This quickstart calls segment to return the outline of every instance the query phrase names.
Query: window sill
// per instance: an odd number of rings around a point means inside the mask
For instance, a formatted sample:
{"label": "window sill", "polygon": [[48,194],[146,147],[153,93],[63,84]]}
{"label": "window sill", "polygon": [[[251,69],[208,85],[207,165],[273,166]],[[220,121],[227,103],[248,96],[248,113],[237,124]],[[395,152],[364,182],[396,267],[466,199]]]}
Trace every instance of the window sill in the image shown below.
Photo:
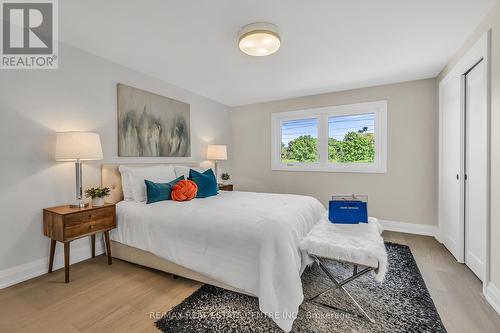
{"label": "window sill", "polygon": [[330,167],[318,165],[314,166],[308,166],[298,165],[294,166],[282,165],[272,165],[272,171],[312,172],[321,172],[344,173],[368,173],[383,174],[387,173],[387,168],[383,166],[370,166],[359,164],[357,165],[350,165]]}

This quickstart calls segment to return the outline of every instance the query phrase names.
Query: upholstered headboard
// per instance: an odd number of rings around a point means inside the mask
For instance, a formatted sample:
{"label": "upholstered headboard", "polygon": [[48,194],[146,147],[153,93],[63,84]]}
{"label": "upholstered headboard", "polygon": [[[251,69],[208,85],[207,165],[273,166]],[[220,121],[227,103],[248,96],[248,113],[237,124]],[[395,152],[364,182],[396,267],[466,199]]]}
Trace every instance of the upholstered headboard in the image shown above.
{"label": "upholstered headboard", "polygon": [[197,167],[201,164],[192,162],[190,163],[163,163],[131,164],[121,163],[123,164],[103,164],[101,167],[101,182],[103,187],[108,187],[112,190],[110,194],[106,201],[112,203],[116,203],[123,200],[123,193],[121,179],[121,175],[118,169],[120,165],[125,165],[131,167],[139,167],[159,165],[167,165],[182,166]]}

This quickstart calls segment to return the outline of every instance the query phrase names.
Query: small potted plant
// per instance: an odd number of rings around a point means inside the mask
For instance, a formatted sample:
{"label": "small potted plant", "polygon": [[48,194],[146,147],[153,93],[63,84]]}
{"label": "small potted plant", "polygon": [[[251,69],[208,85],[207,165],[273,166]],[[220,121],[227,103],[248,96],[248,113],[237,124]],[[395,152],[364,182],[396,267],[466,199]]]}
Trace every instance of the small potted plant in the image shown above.
{"label": "small potted plant", "polygon": [[230,178],[230,174],[225,172],[221,174],[221,178],[223,182],[223,184],[227,184],[229,182]]}
{"label": "small potted plant", "polygon": [[107,187],[93,187],[88,189],[84,192],[87,198],[91,198],[93,207],[99,207],[104,205],[104,198],[110,194],[110,189]]}

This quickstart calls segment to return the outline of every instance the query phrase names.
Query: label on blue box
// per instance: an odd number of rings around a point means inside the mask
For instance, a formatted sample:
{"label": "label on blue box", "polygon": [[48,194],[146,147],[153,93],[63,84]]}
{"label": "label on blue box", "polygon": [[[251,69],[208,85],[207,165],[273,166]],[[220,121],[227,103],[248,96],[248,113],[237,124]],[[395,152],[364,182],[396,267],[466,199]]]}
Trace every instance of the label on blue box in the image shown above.
{"label": "label on blue box", "polygon": [[367,223],[368,221],[367,203],[362,201],[354,200],[333,200],[329,202],[329,218],[330,222],[334,223],[345,224],[350,224]]}

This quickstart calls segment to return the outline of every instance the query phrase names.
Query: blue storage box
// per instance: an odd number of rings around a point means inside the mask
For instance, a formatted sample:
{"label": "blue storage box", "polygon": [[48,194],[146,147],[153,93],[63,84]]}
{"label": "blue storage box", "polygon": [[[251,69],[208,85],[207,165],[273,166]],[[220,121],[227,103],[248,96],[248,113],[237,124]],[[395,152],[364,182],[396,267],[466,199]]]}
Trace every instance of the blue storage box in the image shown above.
{"label": "blue storage box", "polygon": [[334,197],[329,203],[329,221],[333,223],[346,224],[368,223],[367,200],[366,196],[362,197],[354,196],[354,195],[347,198],[344,196]]}

